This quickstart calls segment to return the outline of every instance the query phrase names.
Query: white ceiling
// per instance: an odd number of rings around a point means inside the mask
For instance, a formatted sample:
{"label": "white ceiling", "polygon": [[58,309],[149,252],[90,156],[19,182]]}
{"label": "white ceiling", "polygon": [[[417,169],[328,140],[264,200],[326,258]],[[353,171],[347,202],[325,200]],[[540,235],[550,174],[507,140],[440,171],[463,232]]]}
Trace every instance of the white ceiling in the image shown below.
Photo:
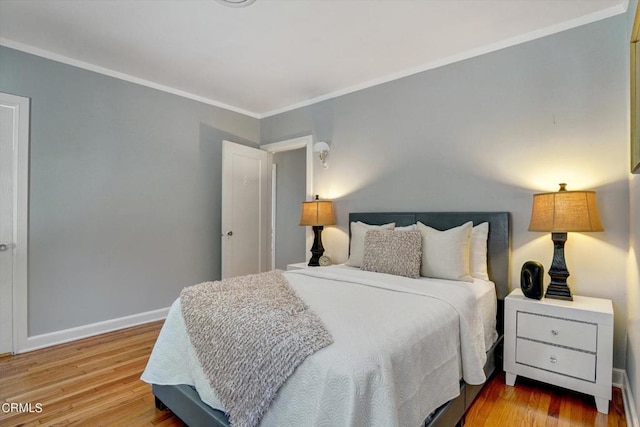
{"label": "white ceiling", "polygon": [[488,52],[625,12],[629,0],[258,0],[247,8],[227,8],[214,0],[0,0],[0,44],[213,104],[256,117],[263,117],[466,58]]}

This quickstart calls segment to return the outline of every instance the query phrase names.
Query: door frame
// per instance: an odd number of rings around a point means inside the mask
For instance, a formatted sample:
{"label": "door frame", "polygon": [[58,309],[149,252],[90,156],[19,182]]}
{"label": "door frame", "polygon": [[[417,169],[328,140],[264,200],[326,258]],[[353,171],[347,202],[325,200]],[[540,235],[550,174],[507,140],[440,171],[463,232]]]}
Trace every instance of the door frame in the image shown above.
{"label": "door frame", "polygon": [[[306,201],[310,201],[314,199],[313,188],[313,135],[307,135],[291,139],[261,145],[260,148],[268,152],[268,163],[273,164],[273,154],[280,152],[294,150],[306,147]],[[275,223],[276,202],[275,199],[275,189],[271,195],[271,207],[270,211],[272,216],[270,221],[271,227],[269,247],[270,253],[270,263],[272,270],[275,265],[275,253],[274,249],[276,232]],[[313,240],[313,233],[311,227],[306,227],[306,248],[310,250]],[[272,189],[274,187],[272,175]]]}
{"label": "door frame", "polygon": [[15,126],[13,139],[16,144],[13,154],[13,243],[15,244],[13,256],[12,311],[13,324],[12,331],[12,338],[13,354],[18,353],[27,348],[28,334],[28,282],[27,278],[28,270],[28,210],[30,119],[30,98],[23,97],[0,92],[0,102],[4,107],[13,108],[16,112],[14,120]]}

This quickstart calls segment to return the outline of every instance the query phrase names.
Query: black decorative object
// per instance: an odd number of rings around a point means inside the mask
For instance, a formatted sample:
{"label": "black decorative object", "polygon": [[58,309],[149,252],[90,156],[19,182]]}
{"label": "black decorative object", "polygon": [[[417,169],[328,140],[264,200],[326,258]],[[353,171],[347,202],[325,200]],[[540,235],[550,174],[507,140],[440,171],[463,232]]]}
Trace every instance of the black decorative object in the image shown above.
{"label": "black decorative object", "polygon": [[521,271],[521,288],[524,295],[529,298],[540,300],[542,296],[544,268],[541,263],[534,261],[528,261],[523,264]]}

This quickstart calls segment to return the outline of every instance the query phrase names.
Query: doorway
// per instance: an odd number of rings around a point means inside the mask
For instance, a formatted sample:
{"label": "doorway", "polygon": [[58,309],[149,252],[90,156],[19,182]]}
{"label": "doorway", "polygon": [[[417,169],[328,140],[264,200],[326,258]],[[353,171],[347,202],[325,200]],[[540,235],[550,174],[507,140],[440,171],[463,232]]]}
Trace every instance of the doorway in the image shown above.
{"label": "doorway", "polygon": [[306,200],[306,180],[305,147],[273,154],[272,179],[273,192],[272,197],[272,223],[273,235],[272,250],[274,254],[274,267],[285,271],[288,264],[303,262],[306,255],[306,234],[305,227],[298,226],[300,215],[301,202]]}
{"label": "doorway", "polygon": [[313,174],[312,163],[313,155],[312,146],[313,140],[312,135],[306,136],[263,145],[260,147],[270,153],[272,168],[271,221],[271,241],[270,252],[271,268],[286,269],[287,264],[303,261],[308,258],[313,235],[310,227],[302,227],[298,226],[301,202],[313,200]]}

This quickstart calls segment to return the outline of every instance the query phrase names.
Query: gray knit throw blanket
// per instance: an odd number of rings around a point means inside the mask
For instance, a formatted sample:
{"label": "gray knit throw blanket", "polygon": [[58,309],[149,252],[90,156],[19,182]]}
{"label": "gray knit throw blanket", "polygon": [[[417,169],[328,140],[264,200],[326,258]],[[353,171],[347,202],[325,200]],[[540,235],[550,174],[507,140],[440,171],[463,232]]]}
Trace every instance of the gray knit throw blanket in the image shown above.
{"label": "gray knit throw blanket", "polygon": [[189,337],[211,386],[224,406],[233,427],[257,426],[283,384],[305,358],[334,341],[318,316],[313,313],[295,293],[280,271],[272,272],[236,277],[214,282],[208,282],[185,288],[181,293],[181,307]]}

